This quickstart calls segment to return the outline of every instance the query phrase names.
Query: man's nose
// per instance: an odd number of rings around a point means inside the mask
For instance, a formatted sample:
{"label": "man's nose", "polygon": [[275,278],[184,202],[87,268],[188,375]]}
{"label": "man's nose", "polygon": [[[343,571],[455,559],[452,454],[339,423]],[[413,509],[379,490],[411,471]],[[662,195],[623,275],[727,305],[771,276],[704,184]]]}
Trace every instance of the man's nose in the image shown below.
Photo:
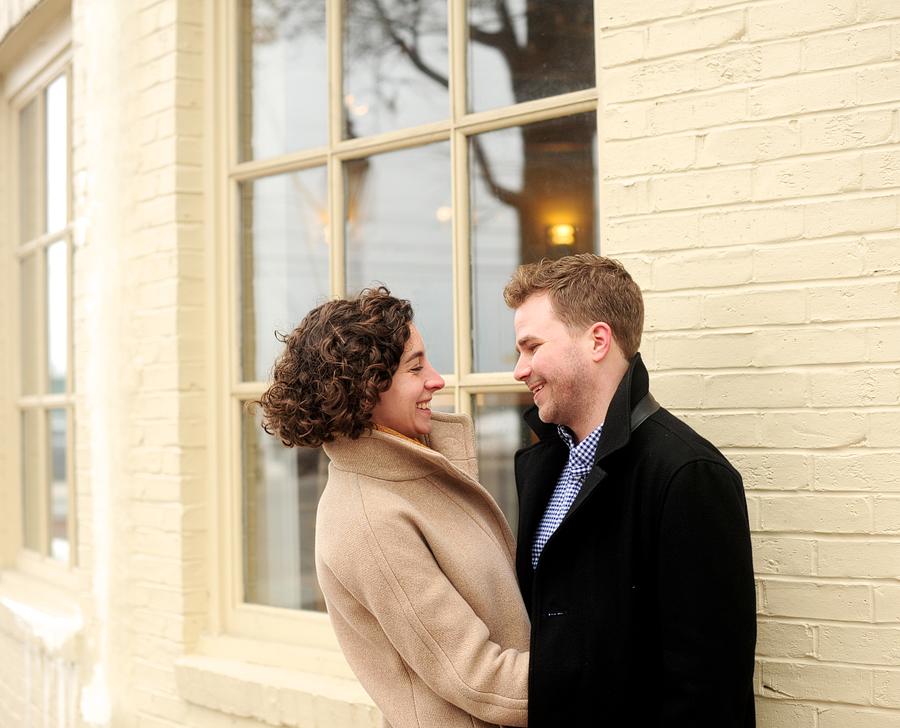
{"label": "man's nose", "polygon": [[517,364],[514,370],[514,378],[518,381],[524,381],[529,375],[531,371],[530,365],[524,359],[523,355],[520,354]]}

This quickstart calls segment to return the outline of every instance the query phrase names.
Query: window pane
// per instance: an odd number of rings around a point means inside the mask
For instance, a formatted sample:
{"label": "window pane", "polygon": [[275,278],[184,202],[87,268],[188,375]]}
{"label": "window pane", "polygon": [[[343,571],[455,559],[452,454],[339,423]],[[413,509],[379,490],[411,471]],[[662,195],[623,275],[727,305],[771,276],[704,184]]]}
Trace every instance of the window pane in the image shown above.
{"label": "window pane", "polygon": [[415,322],[424,340],[429,361],[439,372],[450,373],[454,370],[451,214],[450,155],[449,141],[383,154],[356,161],[356,167],[345,164],[345,188],[347,192],[347,242],[346,279],[348,294],[352,295],[366,287],[383,282],[395,296],[411,300],[415,310]]}
{"label": "window pane", "polygon": [[595,136],[597,123],[592,112],[510,128],[470,137],[470,175],[473,300],[472,317],[475,372],[510,371],[515,365],[513,315],[503,302],[502,289],[514,269],[521,263],[596,250]]}
{"label": "window pane", "polygon": [[449,118],[447,16],[447,0],[346,0],[344,12],[344,139],[391,131]]}
{"label": "window pane", "polygon": [[39,345],[42,334],[42,328],[40,324],[40,294],[39,277],[41,256],[39,252],[35,252],[20,261],[20,344],[19,348],[20,360],[21,388],[22,394],[36,394],[43,371],[38,358]]}
{"label": "window pane", "polygon": [[469,98],[470,111],[480,111],[594,87],[595,73],[592,0],[544,0],[537,2],[522,0],[468,0],[469,36],[468,60],[470,77]]}
{"label": "window pane", "polygon": [[285,448],[277,439],[265,433],[260,426],[258,417],[245,412],[243,420],[243,456],[244,601],[278,607],[307,609],[324,611],[325,607],[315,575],[314,548],[315,513],[318,501],[327,480],[328,459],[321,449]]}
{"label": "window pane", "polygon": [[534,401],[529,393],[492,393],[472,395],[472,408],[476,437],[476,447],[480,481],[500,505],[515,534],[518,520],[518,503],[515,485],[514,462],[515,451],[531,443],[532,432],[522,419],[522,414]]}
{"label": "window pane", "polygon": [[64,73],[46,87],[45,96],[46,152],[45,156],[46,172],[46,232],[54,232],[63,228],[68,221],[68,200],[67,191],[68,169],[68,101],[67,78]]}
{"label": "window pane", "polygon": [[23,510],[23,543],[26,548],[41,551],[42,492],[40,414],[39,410],[27,410],[22,412],[21,420],[22,427],[21,438],[22,488]]}
{"label": "window pane", "polygon": [[39,229],[41,186],[41,173],[39,165],[39,142],[40,134],[37,99],[34,99],[19,112],[19,204],[20,242],[26,242],[40,235],[42,231]]}
{"label": "window pane", "polygon": [[59,241],[49,245],[46,252],[47,268],[47,369],[49,376],[49,391],[53,393],[62,393],[66,391],[66,382],[68,366],[68,286],[66,241]]}
{"label": "window pane", "polygon": [[270,0],[241,0],[242,48],[240,88],[240,161],[263,158],[320,146],[327,144],[327,89],[325,27],[325,2],[274,2]]}
{"label": "window pane", "polygon": [[308,310],[318,304],[329,292],[329,253],[326,237],[327,215],[327,175],[324,166],[258,180],[241,186],[242,270],[242,373],[245,381],[264,381],[281,346],[274,336],[275,330],[288,332],[300,322]]}
{"label": "window pane", "polygon": [[51,462],[49,472],[50,476],[49,513],[50,532],[49,553],[52,558],[68,563],[70,559],[70,540],[68,524],[69,506],[69,492],[67,472],[68,446],[68,428],[67,411],[63,409],[53,409],[48,412],[48,430],[50,438],[49,454]]}

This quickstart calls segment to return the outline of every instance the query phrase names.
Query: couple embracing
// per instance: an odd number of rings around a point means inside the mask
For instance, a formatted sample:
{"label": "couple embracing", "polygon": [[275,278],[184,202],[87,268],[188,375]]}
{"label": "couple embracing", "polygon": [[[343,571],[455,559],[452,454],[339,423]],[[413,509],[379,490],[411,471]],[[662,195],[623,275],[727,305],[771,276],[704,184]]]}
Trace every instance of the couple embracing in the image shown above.
{"label": "couple embracing", "polygon": [[755,725],[753,687],[756,611],[747,509],[740,475],[714,446],[654,401],[640,352],[644,313],[641,290],[620,263],[607,258],[584,254],[519,267],[506,286],[503,297],[513,310],[519,359],[513,375],[529,387],[535,402],[523,415],[538,440],[515,455],[520,517],[516,539],[496,503],[478,481],[473,428],[468,415],[431,412],[430,399],[445,383],[429,362],[409,304],[379,287],[316,307],[284,340],[285,348],[273,367],[273,383],[260,400],[264,428],[290,446],[323,447],[330,460],[328,482],[317,511],[316,570],[334,629],[349,664],[382,712],[385,728],[519,726],[554,728],[583,725],[748,728]]}

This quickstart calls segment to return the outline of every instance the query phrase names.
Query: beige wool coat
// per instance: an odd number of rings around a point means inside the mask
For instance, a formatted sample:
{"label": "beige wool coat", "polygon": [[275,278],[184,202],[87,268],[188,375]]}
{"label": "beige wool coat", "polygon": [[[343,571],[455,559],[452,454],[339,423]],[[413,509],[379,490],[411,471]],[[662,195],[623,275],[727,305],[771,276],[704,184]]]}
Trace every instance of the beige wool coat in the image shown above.
{"label": "beige wool coat", "polygon": [[317,511],[316,570],[338,641],[354,673],[382,711],[385,728],[482,728],[493,725],[526,726],[530,626],[514,572],[515,539],[498,505],[478,482],[473,426],[469,416],[434,412],[432,432],[423,438],[428,447],[376,430],[355,440],[341,438],[324,446],[330,461],[328,482]]}

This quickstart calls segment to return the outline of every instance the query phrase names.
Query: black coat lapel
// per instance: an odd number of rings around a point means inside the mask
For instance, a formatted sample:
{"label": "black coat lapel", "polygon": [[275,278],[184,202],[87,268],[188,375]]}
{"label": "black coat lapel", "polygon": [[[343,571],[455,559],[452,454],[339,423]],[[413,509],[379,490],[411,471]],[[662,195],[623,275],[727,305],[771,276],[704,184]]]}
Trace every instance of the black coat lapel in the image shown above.
{"label": "black coat lapel", "polygon": [[[590,471],[564,519],[563,523],[574,514],[602,480],[607,476],[600,464],[603,459],[626,446],[631,438],[633,415],[637,415],[636,425],[641,423],[646,417],[648,411],[652,412],[658,405],[650,396],[650,402],[644,402],[643,398],[649,394],[649,375],[638,352],[632,360],[611,401],[595,455],[594,466]],[[637,412],[633,412],[634,404],[642,403]]]}

